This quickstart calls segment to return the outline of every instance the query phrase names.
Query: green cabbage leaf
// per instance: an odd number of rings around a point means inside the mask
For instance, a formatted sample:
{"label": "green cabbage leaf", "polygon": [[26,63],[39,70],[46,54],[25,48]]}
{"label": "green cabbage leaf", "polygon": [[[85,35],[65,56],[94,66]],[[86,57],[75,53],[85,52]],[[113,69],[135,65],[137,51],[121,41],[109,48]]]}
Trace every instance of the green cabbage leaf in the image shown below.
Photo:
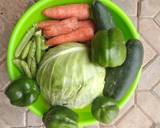
{"label": "green cabbage leaf", "polygon": [[61,105],[66,106],[70,108],[82,108],[91,103],[97,96],[101,95],[104,87],[105,69],[102,67],[91,63],[89,56],[89,49],[86,45],[78,43],[67,43],[50,49],[44,56],[40,64],[40,66],[38,70],[37,77],[38,84],[40,85],[41,92],[45,99],[52,105]]}

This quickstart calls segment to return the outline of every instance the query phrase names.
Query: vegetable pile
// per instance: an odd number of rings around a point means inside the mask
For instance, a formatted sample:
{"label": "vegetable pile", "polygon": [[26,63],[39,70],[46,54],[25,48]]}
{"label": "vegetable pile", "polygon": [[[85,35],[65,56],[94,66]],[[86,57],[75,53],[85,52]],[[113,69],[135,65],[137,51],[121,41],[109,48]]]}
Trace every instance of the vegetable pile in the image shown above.
{"label": "vegetable pile", "polygon": [[[128,90],[135,79],[141,67],[143,58],[143,47],[140,41],[133,39],[126,41],[122,32],[116,25],[109,10],[99,1],[95,0],[90,8],[88,4],[74,4],[54,7],[43,10],[43,15],[51,19],[43,21],[32,27],[24,36],[21,42],[16,49],[15,54],[15,58],[13,61],[15,65],[23,75],[22,77],[12,82],[6,90],[6,95],[10,100],[11,104],[22,107],[31,105],[35,102],[40,94],[41,94],[52,107],[43,115],[43,121],[46,127],[47,128],[78,128],[78,115],[71,109],[75,109],[83,108],[90,104],[91,104],[91,113],[96,120],[107,124],[112,122],[117,117],[119,110],[117,103],[117,101],[121,100]],[[93,18],[90,15],[92,10]]]}

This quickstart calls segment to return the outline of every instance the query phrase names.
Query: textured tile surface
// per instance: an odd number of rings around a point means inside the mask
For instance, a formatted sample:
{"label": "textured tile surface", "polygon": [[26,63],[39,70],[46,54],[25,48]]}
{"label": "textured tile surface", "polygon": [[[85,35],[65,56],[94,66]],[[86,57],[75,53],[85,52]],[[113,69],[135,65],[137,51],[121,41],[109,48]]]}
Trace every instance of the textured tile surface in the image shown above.
{"label": "textured tile surface", "polygon": [[160,71],[159,73],[160,67],[160,57],[158,57],[145,69],[144,70],[142,74],[142,77],[140,81],[139,88],[141,90],[148,90],[152,88],[160,79]]}
{"label": "textured tile surface", "polygon": [[160,10],[160,1],[158,0],[142,0],[141,8],[142,6],[141,11],[141,17],[154,17]]}
{"label": "textured tile surface", "polygon": [[107,125],[101,125],[100,128],[118,128],[114,125],[110,125],[106,126]]}
{"label": "textured tile surface", "polygon": [[159,98],[157,98],[149,92],[140,92],[139,94],[138,92],[137,98],[137,102],[138,104],[143,110],[154,122],[159,123],[160,121],[160,115],[159,117],[160,113],[160,101],[157,99]]}
{"label": "textured tile surface", "polygon": [[3,128],[11,128],[9,127],[11,126],[2,120],[0,120],[0,127]]}
{"label": "textured tile surface", "polygon": [[130,16],[136,16],[137,14],[137,1],[139,0],[113,0],[113,2],[114,2],[121,7],[124,11],[125,12]]}
{"label": "textured tile surface", "polygon": [[149,18],[143,18],[139,20],[140,24],[140,32],[147,41],[160,53],[160,37],[157,35],[160,35],[160,27],[155,23],[153,19]]}
{"label": "textured tile surface", "polygon": [[21,127],[25,126],[25,110],[22,108],[17,108],[11,105],[10,104],[6,96],[2,93],[0,93],[0,116],[1,114],[0,119],[0,127],[2,128],[4,126],[9,127],[7,126],[14,127]]}
{"label": "textured tile surface", "polygon": [[160,11],[155,18],[154,20],[155,20],[158,25],[160,25]]}
{"label": "textured tile surface", "polygon": [[3,62],[0,66],[0,90],[5,89],[3,88],[9,84],[9,81],[6,69],[6,62]]}
{"label": "textured tile surface", "polygon": [[[152,123],[140,110],[140,109],[135,106],[121,121],[117,124],[117,128],[150,128],[152,124]],[[141,122],[146,122],[144,123]]]}
{"label": "textured tile surface", "polygon": [[160,99],[160,82],[154,89],[154,91]]}
{"label": "textured tile surface", "polygon": [[132,22],[137,29],[137,17],[135,16],[129,16]]}
{"label": "textured tile surface", "polygon": [[26,125],[31,127],[32,126],[41,126],[42,124],[42,119],[34,115],[30,112],[27,112],[27,124],[29,125]]}
{"label": "textured tile surface", "polygon": [[0,38],[1,36],[0,40],[1,44],[0,42],[0,63],[2,63],[2,62],[5,58],[6,57],[7,43],[9,39],[8,36],[9,38],[10,32],[10,26],[8,26],[8,22],[7,21],[4,17],[0,15],[0,27],[1,25],[0,30]]}
{"label": "textured tile surface", "polygon": [[142,36],[141,41],[142,42],[144,49],[144,55],[143,66],[144,66],[153,59],[156,55],[156,51],[152,48],[150,44],[148,44],[148,43]]}
{"label": "textured tile surface", "polygon": [[26,8],[30,6],[33,2],[33,0],[13,0],[12,2],[9,0],[1,0],[0,5],[0,11],[1,15],[4,15],[10,23],[15,24],[15,23],[17,20],[23,13],[25,9]]}
{"label": "textured tile surface", "polygon": [[154,127],[156,128],[160,128],[160,123],[159,123]]}

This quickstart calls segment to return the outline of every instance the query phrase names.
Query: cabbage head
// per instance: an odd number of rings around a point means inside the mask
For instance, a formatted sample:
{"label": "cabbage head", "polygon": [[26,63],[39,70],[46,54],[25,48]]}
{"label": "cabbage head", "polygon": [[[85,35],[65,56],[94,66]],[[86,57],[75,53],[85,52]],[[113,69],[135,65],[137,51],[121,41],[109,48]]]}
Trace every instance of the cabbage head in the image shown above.
{"label": "cabbage head", "polygon": [[105,69],[101,67],[90,62],[89,54],[89,50],[84,44],[74,43],[67,43],[50,49],[44,56],[41,62],[40,66],[38,70],[37,77],[38,84],[40,85],[41,92],[45,99],[52,105],[62,105],[66,106],[70,108],[80,108],[84,107],[92,102],[98,95],[102,94],[103,89],[104,87]]}

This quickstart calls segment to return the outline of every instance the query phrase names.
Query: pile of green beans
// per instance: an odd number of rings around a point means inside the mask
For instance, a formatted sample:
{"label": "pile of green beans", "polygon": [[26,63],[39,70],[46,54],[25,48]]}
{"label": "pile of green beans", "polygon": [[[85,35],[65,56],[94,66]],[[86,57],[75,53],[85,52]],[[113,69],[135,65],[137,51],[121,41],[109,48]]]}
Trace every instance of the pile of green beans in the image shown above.
{"label": "pile of green beans", "polygon": [[22,40],[16,49],[15,54],[15,60],[14,58],[13,62],[19,70],[20,72],[24,73],[27,77],[31,78],[35,78],[36,76],[38,66],[45,52],[48,48],[48,47],[45,43],[45,39],[42,35],[42,32],[39,30],[38,30],[36,25],[34,26],[28,30],[28,31],[24,36]]}

